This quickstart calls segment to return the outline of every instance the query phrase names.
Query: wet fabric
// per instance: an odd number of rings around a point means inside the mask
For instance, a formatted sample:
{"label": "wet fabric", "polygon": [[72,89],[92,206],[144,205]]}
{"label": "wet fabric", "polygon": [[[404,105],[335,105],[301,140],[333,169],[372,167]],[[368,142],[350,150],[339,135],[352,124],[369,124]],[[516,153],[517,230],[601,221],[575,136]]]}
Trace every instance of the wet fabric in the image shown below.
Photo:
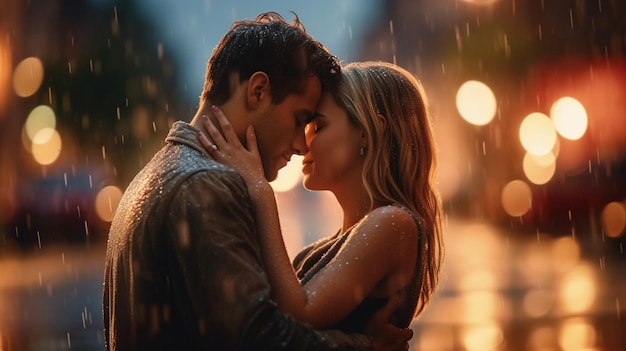
{"label": "wet fabric", "polygon": [[[301,284],[304,285],[327,265],[332,261],[342,247],[352,231],[352,228],[341,235],[340,231],[333,235],[319,240],[306,247],[297,254],[293,261],[293,266],[299,279]],[[374,298],[366,297],[351,313],[333,327],[348,332],[363,332],[367,324],[377,310],[383,307],[389,298]],[[419,292],[419,283],[418,274],[421,268],[421,256],[418,254],[414,276],[407,290],[408,293],[406,301],[393,317],[393,323],[400,327],[408,327],[413,317],[417,303]],[[415,214],[407,208],[399,204],[393,205],[400,207],[408,212],[414,220],[417,226],[419,233],[423,232],[421,223]]]}
{"label": "wet fabric", "polygon": [[233,170],[208,158],[196,138],[198,130],[185,122],[175,122],[164,146],[137,175],[127,188],[111,224],[106,253],[103,299],[105,342],[108,350],[366,350],[372,345],[364,335],[349,336],[337,331],[318,332],[279,312],[269,297],[270,288],[262,261],[254,219],[255,215],[243,178]]}

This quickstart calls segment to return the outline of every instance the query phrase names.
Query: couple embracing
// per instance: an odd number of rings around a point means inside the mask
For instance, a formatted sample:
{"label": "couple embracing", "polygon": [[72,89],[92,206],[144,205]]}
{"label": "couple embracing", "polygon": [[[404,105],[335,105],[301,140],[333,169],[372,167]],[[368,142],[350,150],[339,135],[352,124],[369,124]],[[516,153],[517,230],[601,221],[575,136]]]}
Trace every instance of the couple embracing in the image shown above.
{"label": "couple embracing", "polygon": [[[199,109],[190,123],[175,121],[166,139],[165,145],[128,185],[112,222],[107,245],[103,300],[106,345],[108,350],[204,350],[405,350],[412,335],[409,324],[422,310],[436,289],[442,259],[441,206],[435,187],[435,147],[422,85],[412,74],[397,66],[380,62],[353,63],[343,67],[326,48],[307,34],[297,17],[289,24],[277,13],[261,13],[255,20],[235,22],[214,50],[208,64]],[[303,249],[291,263],[284,245],[274,193],[269,183],[294,153],[303,155],[304,186],[311,190],[331,190],[343,211],[342,228]]]}

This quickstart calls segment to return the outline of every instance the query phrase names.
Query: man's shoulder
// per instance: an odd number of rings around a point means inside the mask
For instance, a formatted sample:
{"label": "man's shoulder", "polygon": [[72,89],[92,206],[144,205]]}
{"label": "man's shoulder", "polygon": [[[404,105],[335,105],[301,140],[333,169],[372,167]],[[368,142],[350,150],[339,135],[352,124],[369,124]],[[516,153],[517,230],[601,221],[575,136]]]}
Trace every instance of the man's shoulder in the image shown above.
{"label": "man's shoulder", "polygon": [[151,172],[159,174],[166,178],[187,178],[194,175],[201,175],[206,177],[218,179],[229,178],[235,178],[239,179],[240,175],[233,169],[207,157],[193,148],[183,144],[168,143],[156,154],[150,165],[153,168]]}

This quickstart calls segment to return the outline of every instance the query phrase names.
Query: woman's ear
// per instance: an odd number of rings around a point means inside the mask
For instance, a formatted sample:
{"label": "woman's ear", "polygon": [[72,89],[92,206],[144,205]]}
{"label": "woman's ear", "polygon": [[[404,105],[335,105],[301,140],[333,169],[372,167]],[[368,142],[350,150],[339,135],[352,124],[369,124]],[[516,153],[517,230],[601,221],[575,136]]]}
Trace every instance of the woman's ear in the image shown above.
{"label": "woman's ear", "polygon": [[363,129],[361,129],[360,138],[360,142],[359,142],[361,150],[361,152],[366,149],[368,148],[368,142],[365,130]]}
{"label": "woman's ear", "polygon": [[255,109],[261,106],[265,102],[270,100],[270,81],[268,76],[265,72],[259,71],[252,74],[249,78],[246,93],[246,99],[248,104],[251,109]]}

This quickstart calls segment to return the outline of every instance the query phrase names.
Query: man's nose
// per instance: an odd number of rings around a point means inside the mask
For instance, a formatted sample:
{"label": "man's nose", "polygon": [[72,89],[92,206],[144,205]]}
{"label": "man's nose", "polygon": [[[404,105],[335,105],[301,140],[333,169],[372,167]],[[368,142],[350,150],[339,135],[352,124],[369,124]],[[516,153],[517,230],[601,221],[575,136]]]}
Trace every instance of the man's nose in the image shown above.
{"label": "man's nose", "polygon": [[308,152],[308,148],[305,136],[304,130],[296,134],[292,143],[292,150],[293,148],[295,154],[302,155],[303,155]]}

